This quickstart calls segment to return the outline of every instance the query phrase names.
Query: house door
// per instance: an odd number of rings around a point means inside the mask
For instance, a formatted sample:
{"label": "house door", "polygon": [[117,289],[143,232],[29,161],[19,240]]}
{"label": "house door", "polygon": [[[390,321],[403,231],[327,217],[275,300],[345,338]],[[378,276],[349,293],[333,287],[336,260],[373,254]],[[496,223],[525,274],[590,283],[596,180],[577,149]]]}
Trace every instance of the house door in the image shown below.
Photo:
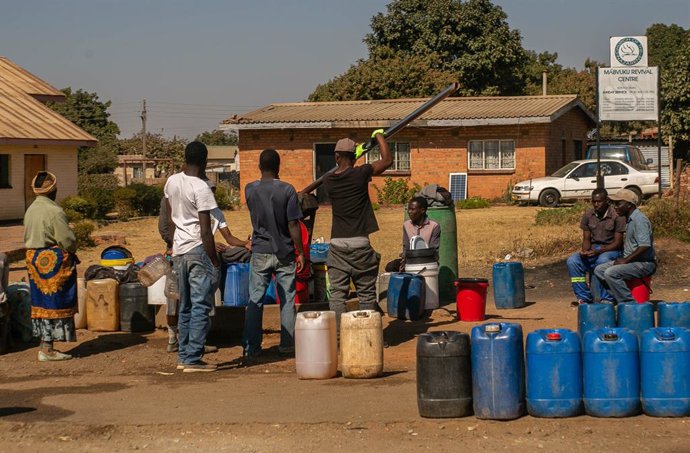
{"label": "house door", "polygon": [[[317,179],[336,165],[334,152],[335,148],[335,143],[331,143],[327,144],[315,144],[315,176]],[[316,191],[316,195],[319,203],[328,203],[329,201],[328,196],[323,186],[320,186]]]}
{"label": "house door", "polygon": [[35,198],[31,185],[32,180],[39,171],[45,171],[45,155],[41,154],[28,154],[24,156],[24,177],[25,199],[25,209],[27,209],[34,200]]}

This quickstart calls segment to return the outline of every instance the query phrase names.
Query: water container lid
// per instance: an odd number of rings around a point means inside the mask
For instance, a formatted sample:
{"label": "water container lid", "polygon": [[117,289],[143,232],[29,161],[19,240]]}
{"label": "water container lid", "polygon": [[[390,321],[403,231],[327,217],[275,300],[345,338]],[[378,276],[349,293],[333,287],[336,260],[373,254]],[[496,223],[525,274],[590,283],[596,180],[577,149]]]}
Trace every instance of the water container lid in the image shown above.
{"label": "water container lid", "polygon": [[674,332],[670,330],[665,330],[660,333],[659,338],[660,340],[665,341],[670,341],[674,340],[676,336]]}
{"label": "water container lid", "polygon": [[483,283],[488,284],[488,279],[484,278],[459,278],[455,280],[455,282],[456,286],[461,283]]}
{"label": "water container lid", "polygon": [[608,341],[614,341],[618,340],[618,334],[614,333],[604,333],[603,337],[603,340]]}
{"label": "water container lid", "polygon": [[557,332],[551,332],[553,333],[548,333],[546,336],[547,341],[560,341],[561,339],[561,334]]}
{"label": "water container lid", "polygon": [[427,248],[424,249],[409,250],[405,252],[405,258],[430,258],[430,261],[435,261],[436,249]]}
{"label": "water container lid", "polygon": [[499,324],[488,324],[487,326],[486,324],[485,330],[486,332],[493,333],[500,332],[501,328]]}

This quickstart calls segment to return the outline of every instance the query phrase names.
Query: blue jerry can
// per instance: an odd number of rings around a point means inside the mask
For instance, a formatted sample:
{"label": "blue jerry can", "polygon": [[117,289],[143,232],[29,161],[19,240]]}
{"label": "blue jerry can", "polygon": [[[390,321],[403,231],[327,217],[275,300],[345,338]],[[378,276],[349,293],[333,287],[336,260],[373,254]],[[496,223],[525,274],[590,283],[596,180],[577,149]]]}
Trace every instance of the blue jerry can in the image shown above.
{"label": "blue jerry can", "polygon": [[646,330],[654,327],[654,305],[648,302],[642,303],[631,303],[619,304],[617,308],[617,326],[619,327],[626,328],[634,332],[638,337]]}
{"label": "blue jerry can", "polygon": [[525,297],[524,274],[522,263],[518,262],[501,262],[493,265],[492,273],[494,302],[497,309],[505,309],[520,308],[525,306]]}
{"label": "blue jerry can", "polygon": [[571,417],[581,414],[583,409],[582,396],[582,366],[580,337],[574,332],[567,329],[540,329],[528,334],[526,344],[527,411],[530,415],[538,417]]}
{"label": "blue jerry can", "polygon": [[246,307],[249,302],[249,263],[232,263],[227,265],[224,272],[221,272],[221,285],[223,296],[223,305],[231,307]]}
{"label": "blue jerry can", "polygon": [[525,389],[523,343],[522,327],[518,324],[510,323],[488,323],[473,328],[471,334],[471,350],[473,397],[473,406],[476,417],[482,419],[508,420],[517,418],[524,414],[525,406]]}
{"label": "blue jerry can", "polygon": [[588,415],[600,417],[625,417],[635,415],[640,412],[640,380],[638,346],[637,336],[626,328],[604,328],[586,332],[583,341],[583,397],[585,410]]}
{"label": "blue jerry can", "polygon": [[645,413],[652,416],[667,417],[677,417],[690,415],[690,331],[683,328],[673,328],[666,327],[646,330],[640,340],[641,396],[642,409]]}
{"label": "blue jerry can", "polygon": [[690,329],[690,302],[680,302],[676,303],[670,302],[662,302],[657,304],[658,316],[658,327],[682,327]]}
{"label": "blue jerry can", "polygon": [[582,304],[578,306],[578,333],[582,339],[587,332],[591,330],[607,327],[616,327],[615,307],[611,304]]}
{"label": "blue jerry can", "polygon": [[390,275],[387,295],[387,305],[388,315],[393,318],[415,320],[419,319],[424,312],[426,289],[424,277],[420,275],[408,273],[393,273]]}

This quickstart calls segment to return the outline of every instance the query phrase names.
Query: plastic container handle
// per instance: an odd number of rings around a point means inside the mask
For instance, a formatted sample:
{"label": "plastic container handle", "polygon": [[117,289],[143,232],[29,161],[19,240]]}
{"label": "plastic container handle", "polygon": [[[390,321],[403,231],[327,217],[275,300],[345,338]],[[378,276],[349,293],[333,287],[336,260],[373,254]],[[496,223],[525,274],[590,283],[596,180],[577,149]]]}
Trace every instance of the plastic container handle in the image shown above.
{"label": "plastic container handle", "polygon": [[364,311],[358,311],[353,314],[353,317],[358,318],[367,318],[370,316],[368,312]]}
{"label": "plastic container handle", "polygon": [[319,312],[306,312],[305,314],[304,312],[304,317],[308,319],[315,319],[321,316],[321,313]]}

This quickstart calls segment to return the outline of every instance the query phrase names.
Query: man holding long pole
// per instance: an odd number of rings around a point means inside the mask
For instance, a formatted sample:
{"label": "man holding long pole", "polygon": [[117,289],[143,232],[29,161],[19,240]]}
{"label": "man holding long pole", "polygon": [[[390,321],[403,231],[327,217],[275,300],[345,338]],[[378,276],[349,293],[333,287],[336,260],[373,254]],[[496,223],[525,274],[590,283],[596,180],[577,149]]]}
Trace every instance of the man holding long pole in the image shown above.
{"label": "man holding long pole", "polygon": [[337,168],[323,179],[323,184],[332,203],[332,224],[330,248],[327,260],[328,272],[331,288],[330,309],[336,313],[336,320],[339,330],[341,314],[346,311],[346,303],[352,277],[358,296],[360,309],[375,309],[377,303],[375,286],[379,268],[380,256],[370,245],[369,234],[379,231],[369,195],[368,186],[372,176],[380,175],[393,164],[393,158],[384,137],[383,130],[379,129],[372,134],[377,143],[381,158],[375,162],[355,167],[357,144],[349,138],[340,139],[336,144],[335,151]]}

